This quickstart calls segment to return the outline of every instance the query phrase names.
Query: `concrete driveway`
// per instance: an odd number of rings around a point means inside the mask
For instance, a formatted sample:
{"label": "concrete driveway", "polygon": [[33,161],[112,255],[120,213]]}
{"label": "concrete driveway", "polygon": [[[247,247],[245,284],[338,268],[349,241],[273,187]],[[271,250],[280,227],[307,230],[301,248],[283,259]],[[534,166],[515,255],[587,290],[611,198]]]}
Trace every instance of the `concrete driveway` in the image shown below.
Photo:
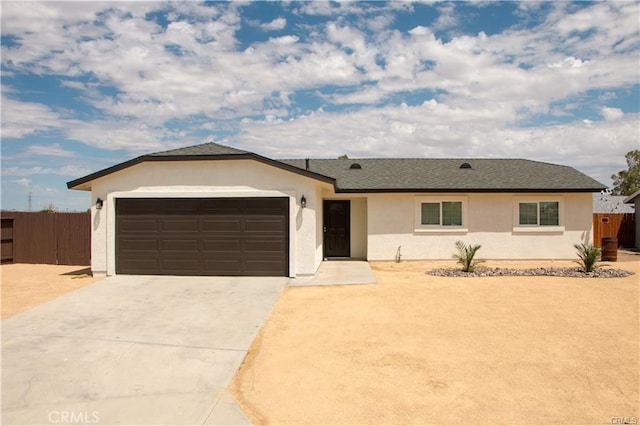
{"label": "concrete driveway", "polygon": [[249,422],[225,390],[288,279],[283,278],[173,277],[118,276],[111,277],[68,294],[35,308],[2,321],[2,424],[240,424]]}

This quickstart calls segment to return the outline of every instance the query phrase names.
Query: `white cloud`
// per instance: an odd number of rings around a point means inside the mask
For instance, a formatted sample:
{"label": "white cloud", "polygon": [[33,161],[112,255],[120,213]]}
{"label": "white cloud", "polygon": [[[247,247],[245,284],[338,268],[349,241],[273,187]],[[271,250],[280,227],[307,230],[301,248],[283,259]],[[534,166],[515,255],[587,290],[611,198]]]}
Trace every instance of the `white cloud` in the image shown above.
{"label": "white cloud", "polygon": [[83,166],[75,165],[68,165],[55,168],[45,168],[40,166],[30,167],[23,167],[19,166],[5,167],[2,170],[2,174],[6,176],[22,176],[45,175],[51,174],[72,177],[76,177],[86,175],[95,170]]}
{"label": "white cloud", "polygon": [[[381,15],[375,16],[367,20],[366,21],[366,27],[370,30],[375,32],[379,32],[385,30],[395,19],[394,15],[390,13],[386,13]],[[399,1],[394,3],[400,3]]]}
{"label": "white cloud", "polygon": [[2,118],[1,135],[3,139],[10,138],[20,138],[40,132],[60,127],[60,116],[48,107],[42,104],[30,102],[24,102],[2,96]]}
{"label": "white cloud", "polygon": [[146,153],[180,146],[193,145],[205,142],[200,138],[194,138],[186,134],[185,130],[170,130],[163,127],[154,127],[138,121],[119,121],[116,127],[114,122],[108,120],[90,121],[71,120],[66,131],[67,136],[71,139],[83,141],[88,145],[108,150],[124,149],[132,153]]}
{"label": "white cloud", "polygon": [[589,61],[583,61],[579,59],[573,57],[569,57],[559,62],[546,65],[551,69],[570,68],[578,68],[584,66]]}
{"label": "white cloud", "polygon": [[279,17],[268,23],[262,24],[261,27],[262,28],[266,30],[272,31],[281,30],[285,28],[287,23],[286,19],[282,17]]}
{"label": "white cloud", "polygon": [[602,107],[601,110],[601,114],[605,120],[609,121],[613,121],[622,119],[624,117],[624,113],[621,109],[617,108],[607,107]]}
{"label": "white cloud", "polygon": [[431,30],[427,27],[421,26],[417,26],[409,31],[409,34],[416,36],[431,35],[433,34]]}
{"label": "white cloud", "polygon": [[15,180],[11,181],[18,184],[25,187],[29,187],[31,184],[31,180],[26,178],[23,178]]}
{"label": "white cloud", "polygon": [[350,13],[353,14],[358,14],[362,12],[362,10],[358,2],[343,1],[339,2],[317,1],[307,1],[305,2],[301,2],[298,8],[298,12],[305,15],[314,15],[327,16],[342,15]]}
{"label": "white cloud", "polygon": [[63,148],[59,143],[55,143],[50,145],[31,145],[27,150],[27,154],[32,155],[44,156],[65,157],[74,157],[77,155],[73,152]]}
{"label": "white cloud", "polygon": [[289,35],[285,36],[274,38],[269,39],[270,43],[273,43],[281,45],[286,45],[293,44],[299,41],[299,37],[294,35]]}
{"label": "white cloud", "polygon": [[436,30],[447,30],[455,27],[458,23],[458,19],[456,13],[456,8],[455,3],[446,3],[438,7],[439,15],[435,22],[434,21],[433,28]]}

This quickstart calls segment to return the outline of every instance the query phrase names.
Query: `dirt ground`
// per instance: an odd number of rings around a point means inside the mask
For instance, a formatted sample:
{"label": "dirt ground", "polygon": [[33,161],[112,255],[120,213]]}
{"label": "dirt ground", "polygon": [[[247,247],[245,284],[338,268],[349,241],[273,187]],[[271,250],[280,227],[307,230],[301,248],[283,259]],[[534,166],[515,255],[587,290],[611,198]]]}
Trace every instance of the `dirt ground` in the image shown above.
{"label": "dirt ground", "polygon": [[[286,288],[229,388],[254,424],[612,424],[612,418],[639,418],[639,297],[640,275],[611,279],[532,277],[453,278],[426,276],[425,271],[435,267],[454,266],[453,262],[372,263],[379,284],[363,286],[294,287]],[[571,262],[486,262],[487,266],[516,267],[553,266],[576,266]],[[640,256],[619,254],[619,261],[611,266],[639,273]]]}
{"label": "dirt ground", "polygon": [[92,277],[89,268],[84,266],[49,265],[37,264],[2,264],[0,268],[1,296],[1,319],[7,318],[81,287],[85,286],[100,279]]}

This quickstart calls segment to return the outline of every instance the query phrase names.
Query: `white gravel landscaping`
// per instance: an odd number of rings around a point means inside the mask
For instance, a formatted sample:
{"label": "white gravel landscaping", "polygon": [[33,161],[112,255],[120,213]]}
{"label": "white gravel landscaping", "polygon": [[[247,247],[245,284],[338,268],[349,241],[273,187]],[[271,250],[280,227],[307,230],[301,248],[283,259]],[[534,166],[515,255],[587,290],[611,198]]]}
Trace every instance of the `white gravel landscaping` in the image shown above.
{"label": "white gravel landscaping", "polygon": [[564,277],[587,278],[610,278],[627,277],[635,273],[627,270],[608,268],[596,268],[594,271],[587,273],[582,269],[578,267],[543,267],[522,269],[510,268],[499,268],[477,267],[474,272],[465,272],[459,268],[439,268],[430,270],[426,272],[429,275],[445,277],[483,277],[506,276],[553,276]]}

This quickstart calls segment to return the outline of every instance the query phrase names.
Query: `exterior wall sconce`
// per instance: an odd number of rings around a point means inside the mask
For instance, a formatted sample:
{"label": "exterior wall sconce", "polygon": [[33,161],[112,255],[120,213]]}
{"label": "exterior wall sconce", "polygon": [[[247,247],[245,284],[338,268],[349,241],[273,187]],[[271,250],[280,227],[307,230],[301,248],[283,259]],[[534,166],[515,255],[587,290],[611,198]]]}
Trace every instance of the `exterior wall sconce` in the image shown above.
{"label": "exterior wall sconce", "polygon": [[96,209],[98,210],[102,209],[104,202],[101,198],[98,198],[96,202]]}
{"label": "exterior wall sconce", "polygon": [[306,198],[303,194],[300,201],[301,207],[302,208],[306,208],[307,202]]}

